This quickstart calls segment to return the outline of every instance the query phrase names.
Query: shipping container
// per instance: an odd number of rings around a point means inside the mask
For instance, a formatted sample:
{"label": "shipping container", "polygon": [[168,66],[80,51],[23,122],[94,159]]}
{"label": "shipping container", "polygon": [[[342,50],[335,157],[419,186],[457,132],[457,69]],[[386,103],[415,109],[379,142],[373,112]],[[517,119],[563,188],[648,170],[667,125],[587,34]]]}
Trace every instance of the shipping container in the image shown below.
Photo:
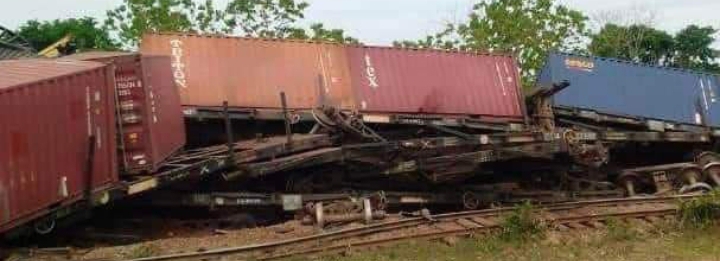
{"label": "shipping container", "polygon": [[51,208],[65,205],[80,200],[84,193],[101,189],[117,181],[116,160],[114,101],[112,72],[102,63],[74,61],[23,60],[0,61],[0,159],[0,233],[42,215]]}
{"label": "shipping container", "polygon": [[350,79],[345,51],[341,45],[331,44],[232,37],[208,36],[173,34],[150,34],[144,36],[140,45],[142,54],[171,55],[174,79],[180,90],[182,104],[188,106],[220,107],[226,100],[232,108],[267,108],[276,109],[281,107],[279,92],[285,92],[289,109],[311,109],[324,103],[346,108],[352,108],[354,101],[350,87]]}
{"label": "shipping container", "polygon": [[378,47],[353,46],[347,48],[348,52],[353,90],[361,111],[369,113],[447,114],[487,117],[489,119],[500,119],[522,121],[525,115],[516,61],[510,56],[495,54],[487,54]]}
{"label": "shipping container", "polygon": [[120,122],[119,129],[122,145],[119,149],[122,156],[120,160],[127,174],[152,172],[158,169],[165,159],[182,148],[185,143],[185,129],[179,95],[173,80],[169,56],[151,56],[134,53],[112,52],[87,52],[64,57],[65,60],[81,60],[96,61],[111,64],[115,71],[115,84],[118,106],[117,111]]}
{"label": "shipping container", "polygon": [[560,107],[588,109],[601,113],[652,120],[657,120],[683,124],[720,126],[720,106],[717,102],[720,83],[717,76],[681,69],[660,67],[612,59],[569,54],[553,53],[549,57],[545,66],[539,75],[538,85],[545,86],[565,80],[570,81],[570,86],[554,96],[554,105]]}
{"label": "shipping container", "polygon": [[331,105],[346,110],[355,110],[369,114],[426,114],[479,117],[484,119],[521,122],[526,118],[516,62],[511,56],[504,55],[420,50],[382,47],[350,46],[318,42],[172,34],[149,34],[144,36],[141,45],[141,52],[145,54],[171,55],[173,59],[174,78],[180,87],[183,106],[220,108],[225,100],[234,108],[255,108],[281,109],[279,94],[283,90],[287,95],[289,109],[309,109],[323,105]]}

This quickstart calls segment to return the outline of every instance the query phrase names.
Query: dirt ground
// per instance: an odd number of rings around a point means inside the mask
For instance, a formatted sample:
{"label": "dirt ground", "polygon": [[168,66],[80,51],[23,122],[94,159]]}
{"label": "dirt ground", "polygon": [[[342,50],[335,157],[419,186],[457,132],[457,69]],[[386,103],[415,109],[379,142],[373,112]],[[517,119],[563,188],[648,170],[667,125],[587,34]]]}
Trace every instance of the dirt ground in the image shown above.
{"label": "dirt ground", "polygon": [[217,248],[255,244],[280,240],[314,234],[316,230],[311,226],[300,225],[299,221],[292,221],[282,224],[273,226],[244,229],[230,230],[224,230],[212,235],[205,235],[187,236],[163,239],[127,245],[110,247],[97,248],[82,256],[84,260],[107,258],[111,259],[134,258],[156,255],[186,252],[193,252]]}

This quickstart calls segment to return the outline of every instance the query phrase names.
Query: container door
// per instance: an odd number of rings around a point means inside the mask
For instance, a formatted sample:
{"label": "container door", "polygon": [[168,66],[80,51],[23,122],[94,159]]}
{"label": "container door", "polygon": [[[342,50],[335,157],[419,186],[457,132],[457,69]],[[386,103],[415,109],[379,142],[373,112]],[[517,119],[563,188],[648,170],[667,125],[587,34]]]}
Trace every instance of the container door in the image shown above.
{"label": "container door", "polygon": [[701,109],[696,111],[696,115],[702,115],[702,123],[713,126],[717,126],[720,125],[720,105],[717,97],[720,86],[720,78],[716,76],[702,76],[698,78],[698,85],[700,93],[699,92],[697,106]]}
{"label": "container door", "polygon": [[145,102],[146,97],[140,62],[136,60],[132,65],[128,64],[119,65],[116,71],[116,83],[118,102],[118,108],[119,116],[118,120],[120,127],[123,158],[125,168],[127,173],[132,174],[139,174],[152,168],[151,156],[147,153],[149,136],[146,126],[146,106]]}

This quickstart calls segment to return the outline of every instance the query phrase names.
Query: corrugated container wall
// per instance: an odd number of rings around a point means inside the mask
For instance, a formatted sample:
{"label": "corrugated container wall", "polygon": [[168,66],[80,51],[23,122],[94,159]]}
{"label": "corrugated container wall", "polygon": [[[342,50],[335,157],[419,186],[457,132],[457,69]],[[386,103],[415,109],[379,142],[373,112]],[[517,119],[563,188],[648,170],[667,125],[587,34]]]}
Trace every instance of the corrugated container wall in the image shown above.
{"label": "corrugated container wall", "polygon": [[556,53],[549,56],[547,63],[539,77],[538,84],[547,85],[565,80],[570,82],[570,87],[555,95],[554,100],[556,106],[574,107],[594,110],[605,113],[670,121],[687,124],[703,125],[703,121],[709,125],[720,126],[720,105],[718,99],[720,84],[716,75],[705,74],[679,69],[657,67],[610,59]]}
{"label": "corrugated container wall", "polygon": [[95,136],[92,176],[92,189],[117,181],[115,154],[116,150],[114,126],[112,74],[103,64],[91,62],[62,61],[18,60],[14,61],[0,61],[0,140],[0,232],[40,215],[42,211],[56,204],[64,204],[80,199],[88,184],[88,177],[85,170],[88,161],[90,136]]}
{"label": "corrugated container wall", "polygon": [[309,109],[325,103],[346,108],[352,108],[354,100],[352,95],[345,51],[340,45],[330,44],[311,44],[304,42],[189,35],[161,34],[150,34],[144,36],[141,43],[141,52],[145,54],[170,55],[173,60],[172,67],[175,80],[179,88],[183,105],[217,107],[222,106],[223,101],[228,101],[231,107],[254,108],[281,108],[279,95],[282,90],[286,93],[289,109]]}
{"label": "corrugated container wall", "polygon": [[88,60],[112,64],[115,69],[115,83],[122,138],[123,146],[120,151],[123,156],[121,160],[126,170],[130,173],[152,172],[157,169],[164,160],[184,146],[185,140],[185,131],[179,95],[173,80],[169,56],[150,56],[131,53],[113,52],[88,52],[64,57],[63,59]]}
{"label": "corrugated container wall", "polygon": [[523,121],[525,114],[516,61],[510,56],[439,51],[433,50],[420,50],[378,47],[348,47],[353,89],[363,112],[439,114],[454,114],[480,116],[509,120]]}
{"label": "corrugated container wall", "polygon": [[280,109],[279,92],[286,91],[290,109],[309,109],[323,104],[332,105],[345,109],[382,113],[443,114],[471,115],[506,120],[522,121],[525,115],[516,64],[513,58],[509,56],[376,47],[357,47],[311,42],[164,34],[151,34],[144,37],[141,46],[142,53],[172,55],[175,81],[180,85],[183,105],[218,107],[227,99],[231,107]]}

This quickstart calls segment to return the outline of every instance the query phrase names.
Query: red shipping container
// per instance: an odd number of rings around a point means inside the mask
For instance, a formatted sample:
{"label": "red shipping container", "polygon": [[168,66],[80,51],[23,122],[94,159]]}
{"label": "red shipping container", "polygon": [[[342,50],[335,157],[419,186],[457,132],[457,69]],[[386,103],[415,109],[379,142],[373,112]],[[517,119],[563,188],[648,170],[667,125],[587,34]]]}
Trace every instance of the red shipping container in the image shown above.
{"label": "red shipping container", "polygon": [[493,119],[516,121],[524,121],[525,114],[517,64],[512,56],[431,50],[404,49],[398,48],[353,46],[348,48],[352,85],[360,110],[369,113],[445,114],[450,114],[486,117]]}
{"label": "red shipping container", "polygon": [[180,90],[183,105],[203,107],[221,107],[224,101],[228,101],[229,105],[236,108],[264,108],[277,109],[281,107],[279,93],[285,91],[289,109],[311,109],[324,103],[351,109],[354,105],[345,50],[342,45],[289,40],[276,40],[234,37],[206,36],[183,34],[148,34],[143,37],[140,49],[143,54],[168,55],[172,57],[174,77]]}
{"label": "red shipping container", "polygon": [[511,55],[485,54],[380,47],[350,46],[313,42],[170,34],[149,34],[144,36],[141,46],[142,53],[169,55],[173,57],[174,78],[181,87],[182,105],[194,107],[220,107],[226,99],[233,108],[263,108],[280,109],[278,92],[286,91],[291,109],[308,109],[324,104],[337,106],[345,110],[358,110],[366,114],[428,114],[478,117],[492,121],[524,122],[526,116],[516,61]]}
{"label": "red shipping container", "polygon": [[[0,233],[42,215],[52,207],[71,203],[81,199],[86,189],[97,190],[117,181],[114,104],[112,73],[104,64],[92,62],[29,60],[0,61],[0,138]],[[95,136],[93,164],[89,181],[86,169],[89,154],[90,136]]]}
{"label": "red shipping container", "polygon": [[112,64],[115,69],[115,76],[120,124],[120,129],[123,145],[120,152],[123,157],[120,159],[126,171],[130,174],[152,172],[158,169],[164,160],[183,147],[186,139],[183,117],[179,94],[174,83],[170,65],[171,61],[169,56],[142,56],[136,53],[110,52],[87,52],[64,57],[62,59],[84,60],[97,61]]}

